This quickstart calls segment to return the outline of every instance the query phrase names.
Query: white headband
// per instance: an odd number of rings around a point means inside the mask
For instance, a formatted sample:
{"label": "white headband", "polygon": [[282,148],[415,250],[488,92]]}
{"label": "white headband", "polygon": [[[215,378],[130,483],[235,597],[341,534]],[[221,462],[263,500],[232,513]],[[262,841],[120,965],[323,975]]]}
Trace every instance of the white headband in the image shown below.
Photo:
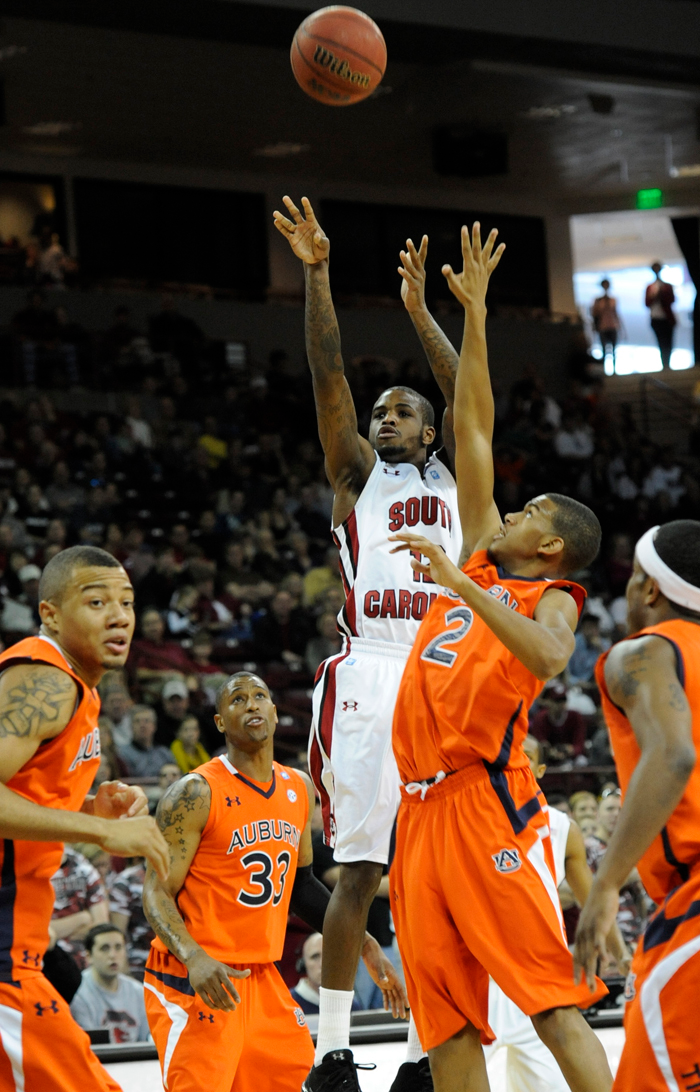
{"label": "white headband", "polygon": [[683,579],[668,566],[660,557],[655,549],[654,540],[659,529],[659,524],[646,532],[637,543],[635,553],[640,566],[648,576],[653,578],[666,598],[675,604],[700,614],[700,587],[689,583]]}

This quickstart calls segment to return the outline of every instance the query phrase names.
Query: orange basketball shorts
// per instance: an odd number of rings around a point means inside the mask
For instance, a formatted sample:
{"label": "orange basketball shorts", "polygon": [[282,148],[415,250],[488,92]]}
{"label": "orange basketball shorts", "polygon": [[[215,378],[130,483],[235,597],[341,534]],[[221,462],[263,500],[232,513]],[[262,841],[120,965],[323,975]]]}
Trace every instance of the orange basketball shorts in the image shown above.
{"label": "orange basketball shorts", "polygon": [[92,1052],[88,1036],[76,1023],[67,1004],[40,972],[10,984],[0,982],[0,1092],[76,1092],[121,1092],[120,1087],[108,1074]]}
{"label": "orange basketball shorts", "polygon": [[700,1015],[697,1008],[700,995],[700,871],[669,895],[660,909],[650,920],[637,947],[626,989],[625,1044],[614,1084],[614,1092],[667,1092],[670,1088],[683,1092],[700,1092]]}
{"label": "orange basketball shorts", "polygon": [[429,1050],[448,1040],[469,1022],[480,1030],[484,1046],[495,1039],[488,1022],[488,990],[489,974],[524,1013],[531,1015],[556,1007],[573,1006],[588,1007],[608,992],[601,981],[595,994],[574,982],[573,959],[566,945],[557,890],[544,801],[529,768],[489,773],[483,765],[470,765],[429,788],[424,798],[403,792],[397,823],[396,854],[390,874],[392,912],[405,971],[409,1000],[423,1048]]}
{"label": "orange basketball shorts", "polygon": [[169,1092],[290,1092],[298,1092],[314,1061],[313,1044],[303,1015],[273,964],[250,965],[250,977],[234,981],[242,1001],[233,1012],[212,1010],[194,993],[183,964],[171,955],[152,948],[147,962],[144,982],[147,1017],[160,1061],[164,1085]]}

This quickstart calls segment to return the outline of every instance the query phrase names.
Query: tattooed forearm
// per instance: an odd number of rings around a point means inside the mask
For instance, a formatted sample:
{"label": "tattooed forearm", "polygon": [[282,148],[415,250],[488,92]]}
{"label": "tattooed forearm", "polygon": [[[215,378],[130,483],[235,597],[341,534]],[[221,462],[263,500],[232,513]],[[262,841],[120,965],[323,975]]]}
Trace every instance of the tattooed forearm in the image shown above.
{"label": "tattooed forearm", "polygon": [[65,671],[45,665],[24,669],[16,679],[8,678],[7,685],[0,698],[0,738],[11,736],[36,738],[51,733],[51,729],[61,726],[61,718],[66,720],[72,712],[76,694],[76,684]]}
{"label": "tattooed forearm", "polygon": [[178,910],[174,897],[163,889],[154,873],[150,869],[144,888],[143,902],[144,914],[157,936],[178,959],[185,962],[193,953],[199,947],[190,935]]}
{"label": "tattooed forearm", "polygon": [[411,312],[411,317],[434,376],[449,406],[454,400],[455,383],[459,361],[459,355],[445,334],[427,310]]}
{"label": "tattooed forearm", "polygon": [[315,378],[334,377],[342,376],[344,369],[341,351],[340,334],[331,294],[327,266],[305,266],[306,292],[305,327],[306,347],[312,373]]}

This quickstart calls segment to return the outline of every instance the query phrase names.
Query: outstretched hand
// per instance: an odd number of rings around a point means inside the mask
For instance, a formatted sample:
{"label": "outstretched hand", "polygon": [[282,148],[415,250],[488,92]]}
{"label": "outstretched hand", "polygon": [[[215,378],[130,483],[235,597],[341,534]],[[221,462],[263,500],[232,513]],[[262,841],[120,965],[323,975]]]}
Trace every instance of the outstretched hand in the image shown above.
{"label": "outstretched hand", "polygon": [[595,976],[597,964],[599,959],[604,963],[609,959],[607,940],[615,921],[619,906],[619,893],[616,888],[603,885],[596,880],[581,911],[576,933],[574,952],[574,976],[576,983],[584,976],[590,991],[594,992],[596,988]]}
{"label": "outstretched hand", "polygon": [[426,575],[436,584],[456,590],[456,585],[463,579],[464,575],[461,571],[449,558],[441,545],[434,543],[423,536],[410,531],[403,531],[389,536],[389,541],[400,543],[390,550],[391,554],[404,551],[410,551],[412,556],[410,564],[415,572]]}
{"label": "outstretched hand", "polygon": [[277,229],[288,241],[296,256],[309,265],[317,264],[329,257],[330,243],[317,220],[310,202],[306,197],[302,197],[303,215],[289,196],[284,196],[283,201],[291,219],[276,210],[273,213],[274,223]]}
{"label": "outstretched hand", "polygon": [[400,251],[402,266],[398,267],[398,272],[402,278],[401,291],[401,297],[406,308],[409,313],[421,310],[425,307],[425,263],[428,247],[428,235],[423,235],[419,249],[417,251],[412,240],[408,239],[406,243],[407,251]]}
{"label": "outstretched hand", "polygon": [[494,228],[490,233],[482,249],[480,225],[478,221],[473,224],[471,241],[467,226],[462,227],[461,238],[463,261],[463,271],[457,275],[450,265],[443,266],[442,271],[453,294],[463,306],[484,303],[491,274],[497,266],[505,249],[505,244],[500,244],[494,253],[493,250],[498,232]]}
{"label": "outstretched hand", "polygon": [[408,1002],[404,987],[400,980],[392,963],[385,955],[376,939],[367,933],[363,947],[362,958],[368,972],[382,992],[385,1011],[391,1011],[394,1018],[406,1019],[407,1014]]}

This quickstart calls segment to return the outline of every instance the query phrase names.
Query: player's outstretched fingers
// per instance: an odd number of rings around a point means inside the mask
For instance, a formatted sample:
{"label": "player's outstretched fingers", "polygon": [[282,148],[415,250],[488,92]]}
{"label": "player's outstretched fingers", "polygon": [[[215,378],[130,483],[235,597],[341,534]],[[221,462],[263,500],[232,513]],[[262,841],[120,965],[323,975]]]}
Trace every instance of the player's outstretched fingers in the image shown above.
{"label": "player's outstretched fingers", "polygon": [[283,196],[283,201],[288,210],[290,215],[297,225],[303,223],[304,219],[300,211],[289,196]]}
{"label": "player's outstretched fingers", "polygon": [[486,242],[483,247],[482,256],[483,261],[487,264],[492,252],[498,232],[498,230],[494,228],[490,232]]}
{"label": "player's outstretched fingers", "polygon": [[275,226],[285,237],[289,237],[294,232],[294,224],[276,209],[273,213],[273,221]]}
{"label": "player's outstretched fingers", "polygon": [[506,248],[506,243],[500,243],[495,253],[490,258],[487,265],[487,269],[490,277],[490,275],[499,263]]}
{"label": "player's outstretched fingers", "polygon": [[308,198],[304,196],[302,196],[301,201],[307,221],[317,222],[314,210]]}
{"label": "player's outstretched fingers", "polygon": [[[447,282],[451,292],[460,300],[464,300],[464,293],[462,292],[460,279],[454,272],[451,265],[443,265],[441,271]],[[467,260],[465,257],[465,263]]]}
{"label": "player's outstretched fingers", "polygon": [[472,228],[472,232],[471,251],[474,259],[477,263],[480,262],[482,253],[482,247],[480,227],[480,221],[475,221]]}

